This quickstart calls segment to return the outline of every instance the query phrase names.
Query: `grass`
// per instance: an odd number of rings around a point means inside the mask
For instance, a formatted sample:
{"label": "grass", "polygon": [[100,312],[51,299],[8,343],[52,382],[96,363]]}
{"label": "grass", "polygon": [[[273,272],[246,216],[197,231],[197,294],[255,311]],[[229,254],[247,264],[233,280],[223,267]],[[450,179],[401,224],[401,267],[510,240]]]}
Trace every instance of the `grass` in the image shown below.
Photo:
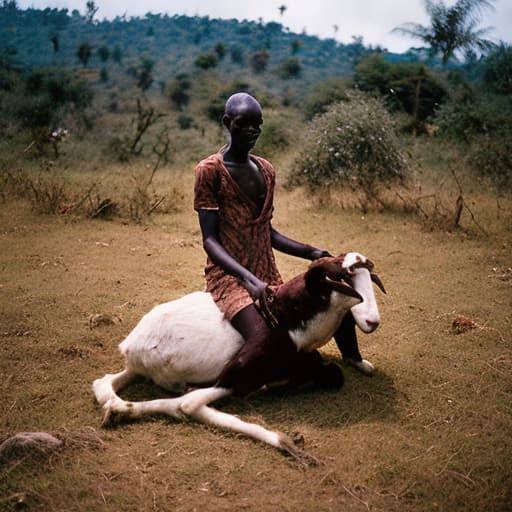
{"label": "grass", "polygon": [[[379,296],[383,324],[375,334],[360,337],[361,352],[377,366],[376,375],[370,379],[346,368],[346,384],[342,392],[258,393],[246,400],[232,399],[220,404],[222,409],[286,432],[299,431],[306,437],[306,448],[323,462],[320,466],[305,471],[281,454],[250,440],[191,423],[181,424],[161,417],[127,424],[112,430],[100,429],[101,412],[92,400],[91,383],[96,378],[123,366],[116,346],[151,306],[203,287],[204,258],[197,221],[191,205],[192,166],[180,172],[165,168],[154,180],[158,193],[175,186],[183,198],[180,209],[174,212],[155,214],[145,225],[87,219],[69,214],[49,216],[36,214],[21,199],[6,197],[0,206],[0,374],[0,440],[20,431],[47,431],[64,440],[64,447],[44,459],[27,457],[0,467],[0,511],[24,506],[41,511],[193,510],[394,511],[509,511],[512,501],[512,410],[511,291],[510,262],[512,201],[502,196],[498,210],[494,193],[479,188],[464,193],[477,219],[486,228],[487,236],[471,228],[472,220],[465,211],[461,220],[467,230],[431,230],[404,213],[341,209],[332,203],[320,206],[302,190],[277,189],[274,226],[287,235],[336,252],[355,248],[372,258],[389,294]],[[69,172],[70,182],[86,184],[92,175],[109,190],[129,184],[120,166],[88,171],[90,176]],[[278,265],[286,279],[304,270],[305,262],[278,254]],[[144,381],[126,391],[135,398],[161,396],[164,391]],[[471,320],[476,327],[457,335],[451,324],[457,316]],[[96,314],[113,315],[121,321],[91,328],[90,317]],[[332,341],[323,349],[326,358],[340,358]]]}

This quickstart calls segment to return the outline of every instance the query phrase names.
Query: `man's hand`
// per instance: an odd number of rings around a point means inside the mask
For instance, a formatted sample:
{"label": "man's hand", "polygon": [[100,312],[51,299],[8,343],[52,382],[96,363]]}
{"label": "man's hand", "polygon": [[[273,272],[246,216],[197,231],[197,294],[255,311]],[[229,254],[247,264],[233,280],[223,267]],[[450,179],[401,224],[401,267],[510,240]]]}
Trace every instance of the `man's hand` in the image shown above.
{"label": "man's hand", "polygon": [[254,300],[256,300],[260,298],[268,285],[266,282],[262,281],[255,276],[251,275],[243,279],[242,283],[249,293]]}
{"label": "man's hand", "polygon": [[310,255],[309,259],[313,261],[323,257],[332,257],[332,256],[327,250],[314,248],[311,252]]}

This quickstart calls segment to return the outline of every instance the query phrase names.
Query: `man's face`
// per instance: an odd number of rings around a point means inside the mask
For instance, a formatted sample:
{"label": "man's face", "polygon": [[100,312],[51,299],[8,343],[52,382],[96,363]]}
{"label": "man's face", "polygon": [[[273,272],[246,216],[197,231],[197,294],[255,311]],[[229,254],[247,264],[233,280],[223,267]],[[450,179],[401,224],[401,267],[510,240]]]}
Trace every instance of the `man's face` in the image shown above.
{"label": "man's face", "polygon": [[231,135],[231,145],[241,150],[250,151],[254,146],[261,132],[261,126],[263,122],[261,109],[258,104],[251,102],[241,102],[232,111],[227,119],[226,125]]}
{"label": "man's face", "polygon": [[261,112],[259,113],[245,113],[236,115],[231,121],[229,128],[231,136],[232,145],[241,148],[247,149],[248,151],[254,147],[261,132],[261,126],[263,122]]}

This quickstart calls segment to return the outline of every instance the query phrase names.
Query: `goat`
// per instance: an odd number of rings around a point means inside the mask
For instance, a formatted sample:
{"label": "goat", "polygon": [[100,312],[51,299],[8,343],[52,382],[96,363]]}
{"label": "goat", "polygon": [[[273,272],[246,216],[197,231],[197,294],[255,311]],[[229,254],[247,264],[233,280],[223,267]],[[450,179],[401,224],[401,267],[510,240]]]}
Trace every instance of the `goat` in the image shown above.
{"label": "goat", "polygon": [[[317,349],[328,342],[350,308],[358,325],[364,332],[371,332],[377,328],[380,318],[371,283],[372,279],[385,292],[380,279],[372,272],[373,262],[356,252],[336,257],[325,257],[313,262],[305,273],[299,275],[277,288],[269,304],[261,309],[275,321],[275,338],[264,347],[250,347],[224,317],[208,292],[195,292],[173,301],[159,305],[146,314],[119,347],[126,360],[126,369],[116,374],[108,374],[92,383],[96,399],[105,411],[102,425],[106,426],[122,418],[136,418],[151,414],[163,413],[179,420],[191,418],[201,422],[244,434],[275,447],[305,463],[314,462],[314,458],[299,449],[289,437],[282,433],[272,431],[209,407],[209,403],[234,393],[245,394],[273,382],[286,380],[300,382],[313,375],[330,385],[342,385],[343,375],[339,366],[333,363],[325,365]],[[146,377],[169,391],[183,385],[208,386],[190,391],[178,397],[139,402],[128,402],[118,397],[117,392],[131,382],[138,375]],[[248,364],[239,366],[244,353]]]}

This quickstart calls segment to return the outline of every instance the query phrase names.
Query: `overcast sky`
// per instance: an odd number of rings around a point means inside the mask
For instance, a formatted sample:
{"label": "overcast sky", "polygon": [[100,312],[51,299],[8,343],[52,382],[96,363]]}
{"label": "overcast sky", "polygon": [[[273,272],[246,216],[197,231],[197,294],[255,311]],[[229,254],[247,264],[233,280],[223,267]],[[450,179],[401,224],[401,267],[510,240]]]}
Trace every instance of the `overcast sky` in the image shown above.
{"label": "overcast sky", "polygon": [[[344,43],[350,42],[353,36],[363,36],[365,44],[380,45],[392,51],[401,52],[419,44],[416,40],[390,33],[393,28],[405,22],[428,24],[422,0],[253,0],[249,1],[237,0],[94,0],[99,9],[96,18],[101,19],[124,15],[131,16],[144,16],[147,12],[172,15],[177,14],[208,16],[212,18],[232,18],[254,20],[262,18],[264,22],[278,21],[295,33],[305,30],[307,34],[322,37],[334,37]],[[496,0],[494,10],[486,10],[480,27],[491,26],[495,28],[488,36],[497,42],[501,40],[510,43],[512,39],[512,0]],[[18,0],[18,5],[22,8],[32,7],[39,8],[51,7],[73,9],[85,13],[86,0]],[[287,8],[281,17],[278,8],[284,4]],[[444,0],[448,5],[452,5],[455,0]],[[335,34],[335,25],[339,28]]]}

